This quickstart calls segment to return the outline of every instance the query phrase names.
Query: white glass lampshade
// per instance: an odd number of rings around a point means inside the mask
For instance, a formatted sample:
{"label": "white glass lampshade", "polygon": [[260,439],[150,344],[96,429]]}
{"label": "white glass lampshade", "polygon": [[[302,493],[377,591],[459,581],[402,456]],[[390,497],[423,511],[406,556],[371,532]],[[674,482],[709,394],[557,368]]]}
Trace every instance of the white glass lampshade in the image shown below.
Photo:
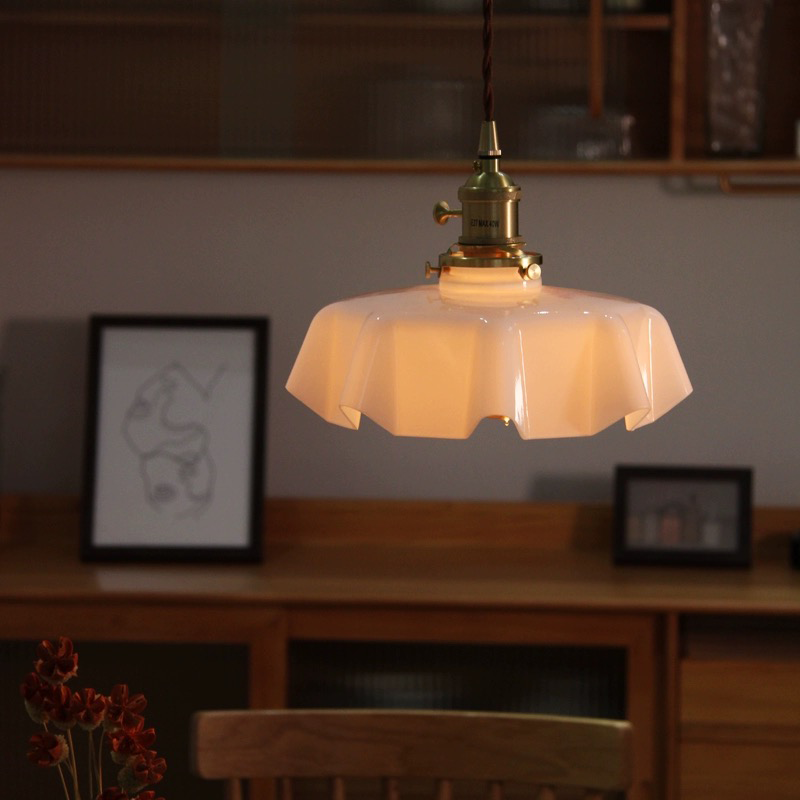
{"label": "white glass lampshade", "polygon": [[494,123],[484,123],[475,173],[458,192],[464,209],[452,211],[443,203],[434,210],[438,222],[460,215],[463,233],[458,242],[439,258],[439,284],[375,293],[337,302],[322,309],[314,318],[288,380],[286,389],[328,422],[357,430],[363,413],[394,435],[459,439],[469,437],[482,418],[497,418],[514,424],[523,439],[593,435],[623,417],[629,431],[655,421],[689,394],[692,389],[667,322],[657,310],[630,300],[581,291],[542,286],[539,254],[526,252],[517,231],[517,207],[521,189],[499,170]]}
{"label": "white glass lampshade", "polygon": [[419,286],[404,290],[366,295],[328,305],[314,317],[287,384],[289,391],[327,421],[356,430],[363,413],[394,435],[466,439],[484,417],[512,420],[523,439],[593,435],[623,417],[629,431],[654,421],[691,393],[691,386],[666,320],[656,309],[629,300],[574,290],[542,286],[539,280],[510,283],[510,287],[474,283],[473,277],[486,278],[486,271],[463,269],[461,275],[442,274],[439,286]]}

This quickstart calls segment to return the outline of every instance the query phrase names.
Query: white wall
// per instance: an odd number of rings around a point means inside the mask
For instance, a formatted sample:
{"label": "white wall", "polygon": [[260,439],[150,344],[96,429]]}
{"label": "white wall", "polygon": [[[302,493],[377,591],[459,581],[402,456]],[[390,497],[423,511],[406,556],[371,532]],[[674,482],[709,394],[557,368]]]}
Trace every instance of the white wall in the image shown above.
{"label": "white wall", "polygon": [[629,434],[621,423],[590,439],[521,442],[512,428],[485,421],[466,442],[394,439],[366,419],[357,433],[324,424],[282,389],[311,316],[323,304],[355,293],[422,282],[423,264],[456,240],[457,224],[442,230],[431,221],[431,205],[440,198],[455,204],[457,187],[467,175],[388,175],[0,170],[0,363],[4,369],[0,400],[0,490],[77,493],[81,486],[86,318],[91,312],[265,314],[273,320],[269,376],[267,492],[271,495],[435,498],[608,500],[614,464],[622,462],[750,465],[755,471],[757,504],[800,505],[800,376],[800,197],[730,197],[647,178],[515,176],[524,189],[520,226],[531,248],[543,252],[545,282],[630,296],[657,307],[668,318],[696,392],[656,424]]}

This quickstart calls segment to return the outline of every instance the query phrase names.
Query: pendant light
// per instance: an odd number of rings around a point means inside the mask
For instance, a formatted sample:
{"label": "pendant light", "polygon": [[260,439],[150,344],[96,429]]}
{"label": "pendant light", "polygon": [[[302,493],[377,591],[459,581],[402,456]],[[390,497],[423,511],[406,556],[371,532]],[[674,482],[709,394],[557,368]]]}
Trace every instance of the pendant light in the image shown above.
{"label": "pendant light", "polygon": [[434,219],[442,225],[452,218],[461,218],[461,237],[439,257],[437,266],[426,264],[426,276],[438,275],[438,284],[369,294],[330,304],[315,315],[286,385],[288,391],[329,422],[357,430],[363,413],[394,435],[466,439],[484,417],[514,424],[522,439],[592,435],[623,418],[629,431],[655,421],[693,391],[667,322],[657,310],[631,300],[541,284],[541,255],[528,251],[517,227],[521,188],[500,169],[500,151],[493,111],[492,72],[492,1],[484,0],[484,113],[474,171],[457,192],[463,208],[452,211],[444,201],[434,207]]}

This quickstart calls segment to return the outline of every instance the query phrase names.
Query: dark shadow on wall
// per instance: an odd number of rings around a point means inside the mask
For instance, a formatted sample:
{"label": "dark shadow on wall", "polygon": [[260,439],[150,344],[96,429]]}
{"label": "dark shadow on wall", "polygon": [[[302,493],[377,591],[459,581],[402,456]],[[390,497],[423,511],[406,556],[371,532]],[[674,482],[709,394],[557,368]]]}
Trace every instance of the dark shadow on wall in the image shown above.
{"label": "dark shadow on wall", "polygon": [[612,509],[614,477],[612,473],[608,475],[578,475],[556,474],[538,476],[533,483],[531,497],[532,502],[578,504],[572,535],[572,546],[576,549],[588,549],[595,550],[599,547],[606,548],[610,554],[613,513]]}
{"label": "dark shadow on wall", "polygon": [[531,488],[530,499],[534,502],[598,503],[607,504],[612,502],[613,494],[613,468],[608,475],[598,474],[575,475],[571,474],[545,474],[536,477]]}
{"label": "dark shadow on wall", "polygon": [[6,323],[1,340],[0,361],[2,380],[0,387],[0,491],[7,493],[31,492],[78,494],[82,480],[88,322],[81,320],[12,319]]}

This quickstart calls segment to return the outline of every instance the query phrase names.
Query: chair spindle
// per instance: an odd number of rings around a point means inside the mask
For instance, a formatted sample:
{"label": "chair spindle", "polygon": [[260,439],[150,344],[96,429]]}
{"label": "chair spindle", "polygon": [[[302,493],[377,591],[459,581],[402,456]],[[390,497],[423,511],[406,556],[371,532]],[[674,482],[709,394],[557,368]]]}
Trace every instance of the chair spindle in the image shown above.
{"label": "chair spindle", "polygon": [[224,793],[225,800],[242,800],[242,783],[240,779],[236,778],[231,778],[225,782]]}
{"label": "chair spindle", "polygon": [[383,780],[383,794],[384,800],[399,800],[400,796],[399,785],[398,779],[393,777],[388,777]]}
{"label": "chair spindle", "polygon": [[437,781],[436,796],[436,800],[453,800],[453,783],[451,779],[440,779]]}
{"label": "chair spindle", "polygon": [[278,781],[278,795],[281,800],[292,800],[293,796],[293,782],[291,778],[285,777],[281,777]]}
{"label": "chair spindle", "polygon": [[499,781],[490,781],[488,787],[487,800],[504,800],[504,790],[503,783]]}
{"label": "chair spindle", "polygon": [[337,776],[331,779],[331,789],[330,794],[331,800],[346,800],[346,788],[344,778]]}

